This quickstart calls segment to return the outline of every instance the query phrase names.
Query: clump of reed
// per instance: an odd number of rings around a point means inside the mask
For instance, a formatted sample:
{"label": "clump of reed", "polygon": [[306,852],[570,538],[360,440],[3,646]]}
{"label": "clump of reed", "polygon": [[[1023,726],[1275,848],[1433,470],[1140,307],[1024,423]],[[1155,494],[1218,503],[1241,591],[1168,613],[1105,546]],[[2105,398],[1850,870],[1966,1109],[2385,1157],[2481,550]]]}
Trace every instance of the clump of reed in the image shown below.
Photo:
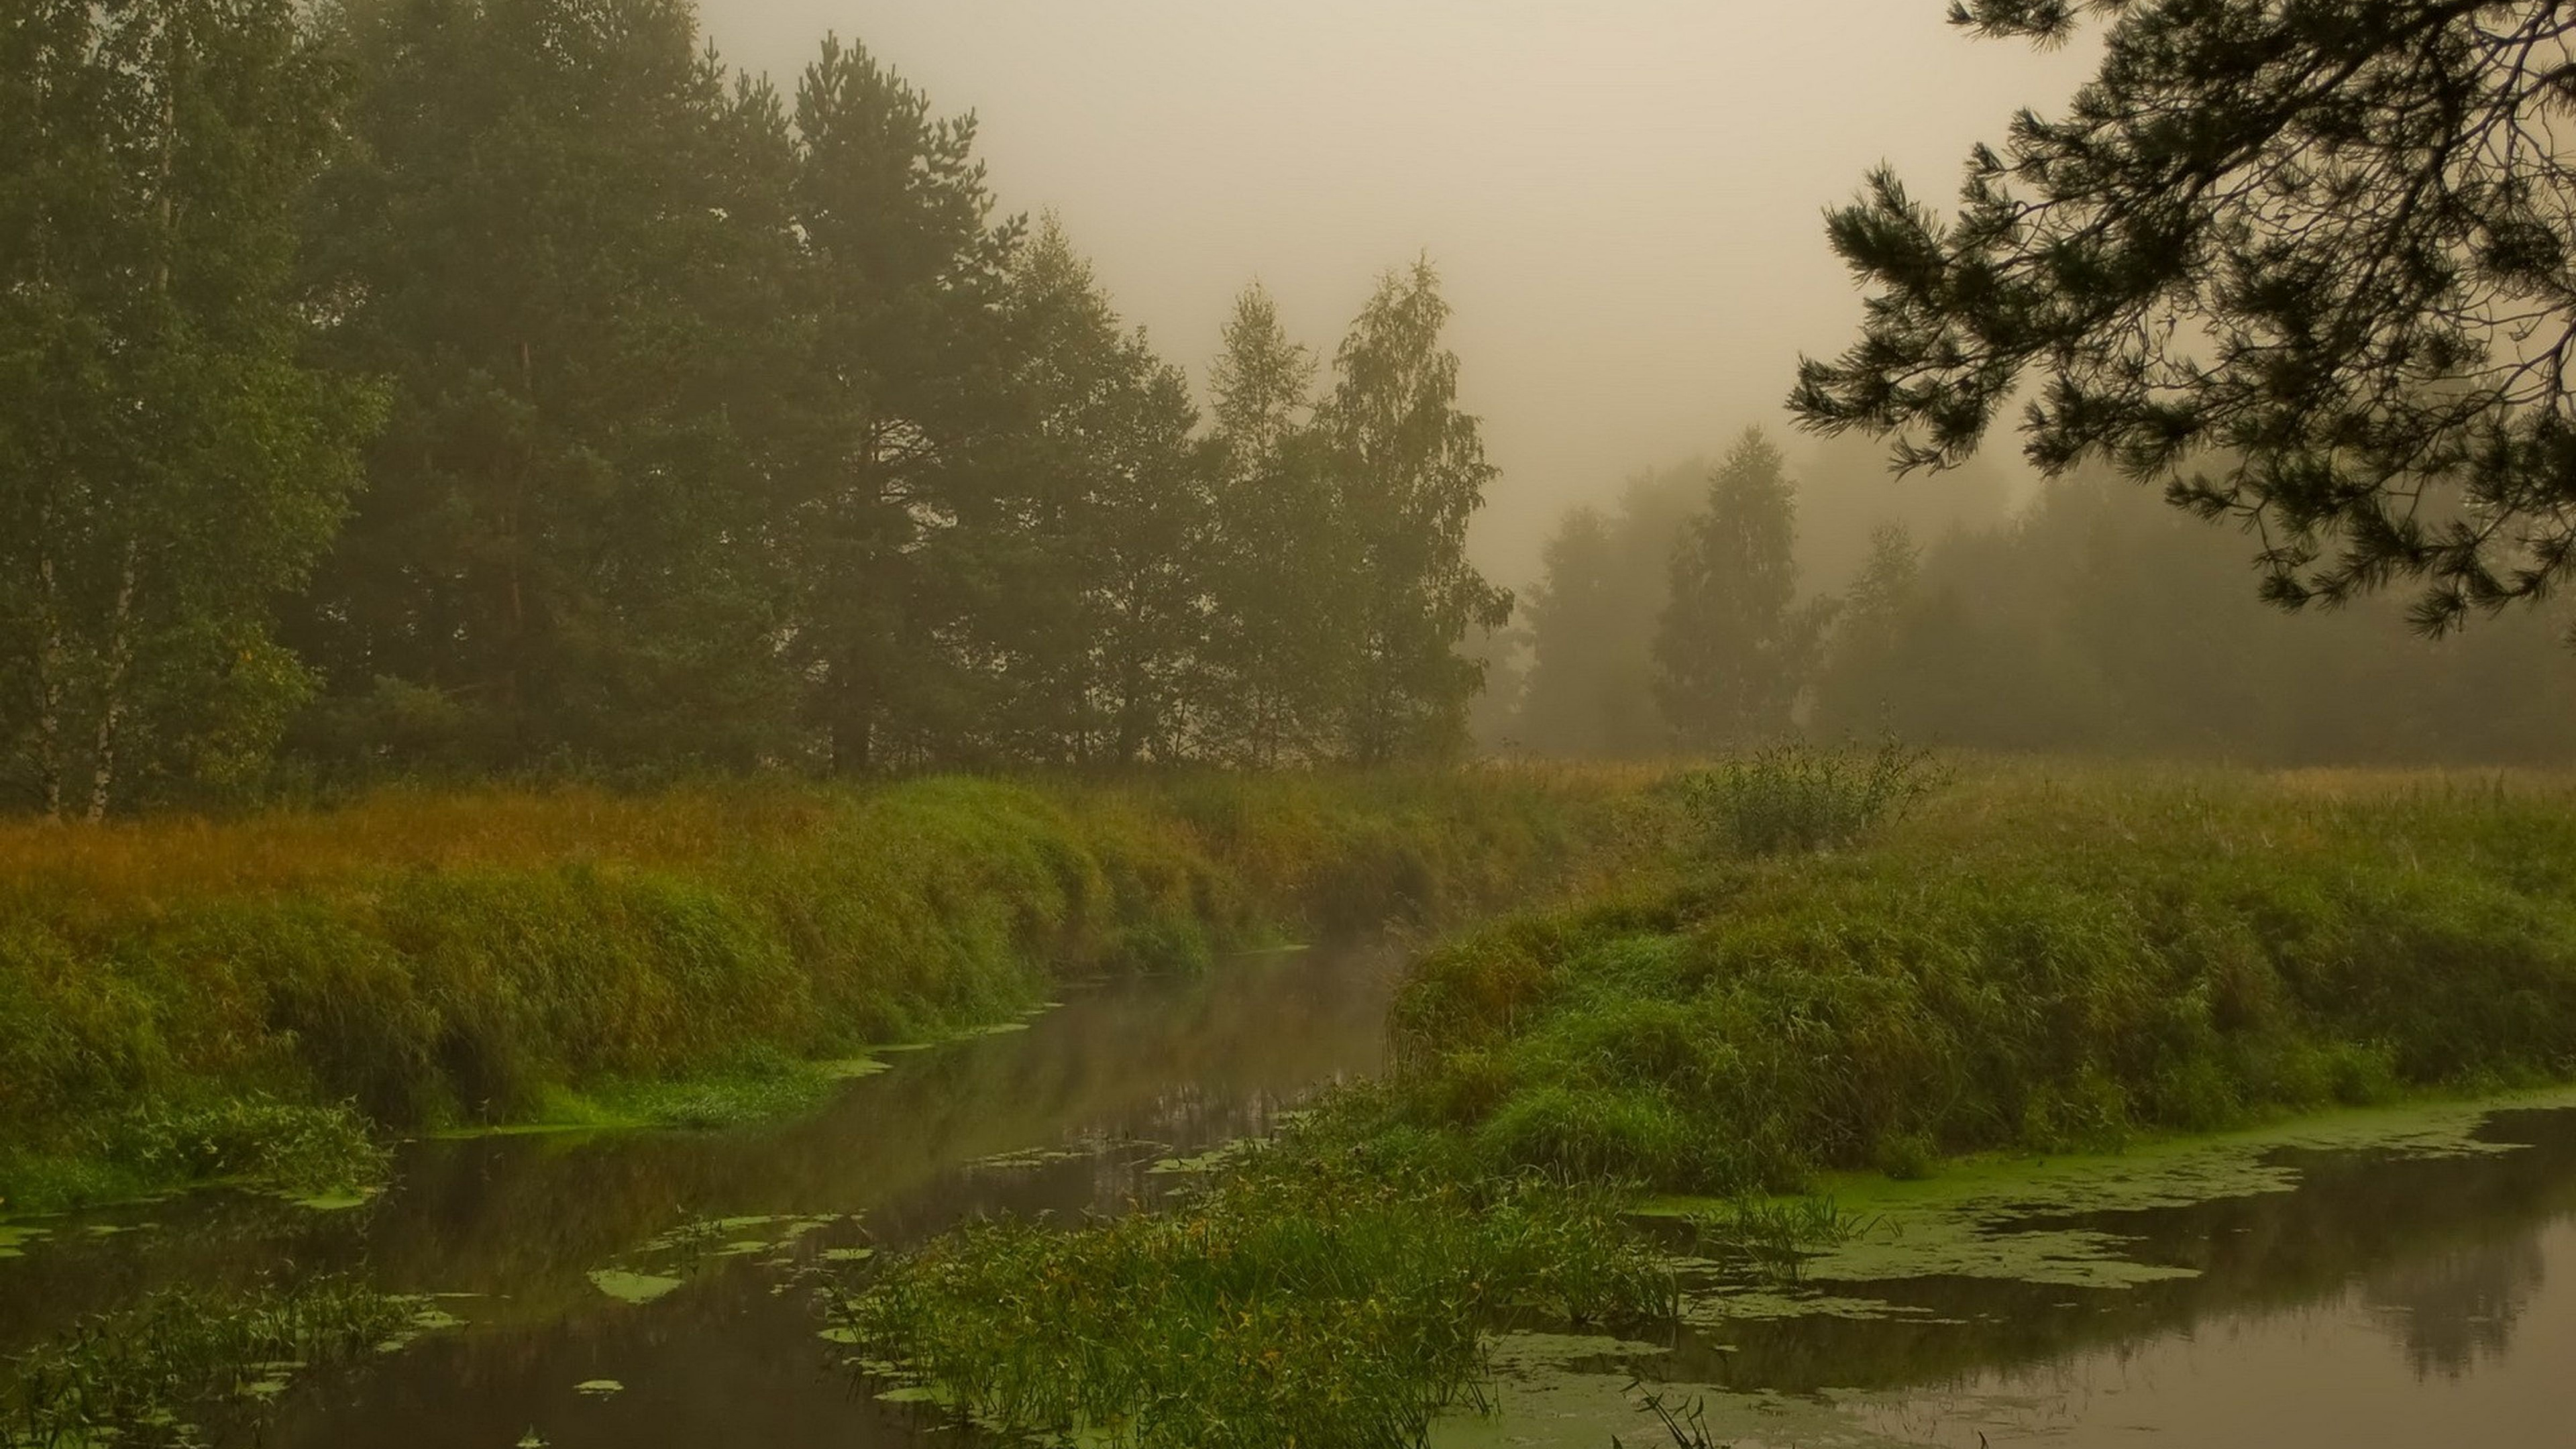
{"label": "clump of reed", "polygon": [[125,1309],[87,1320],[20,1358],[0,1375],[0,1449],[64,1449],[108,1443],[139,1449],[202,1444],[220,1432],[253,1421],[296,1372],[363,1355],[413,1330],[422,1308],[417,1300],[387,1295],[349,1278],[323,1277],[290,1288],[266,1287],[240,1297],[192,1287],[162,1290]]}
{"label": "clump of reed", "polygon": [[1357,1449],[1413,1449],[1438,1411],[1481,1401],[1485,1370],[1480,1335],[1504,1317],[1609,1323],[1670,1315],[1674,1290],[1667,1269],[1618,1219],[1619,1194],[1527,1177],[1479,1181],[1369,1145],[1300,1139],[1241,1154],[1213,1183],[1161,1209],[1069,1229],[1021,1220],[980,1222],[880,1266],[830,1308],[861,1362],[929,1386],[962,1416],[1018,1434],[1074,1434],[1123,1449],[1172,1449],[1214,1443],[1329,1444]]}
{"label": "clump of reed", "polygon": [[1667,787],[1707,846],[1748,856],[1833,849],[1851,845],[1874,829],[1899,818],[1946,783],[1948,776],[1928,750],[1907,747],[1891,739],[1872,750],[1788,742],[1677,775]]}

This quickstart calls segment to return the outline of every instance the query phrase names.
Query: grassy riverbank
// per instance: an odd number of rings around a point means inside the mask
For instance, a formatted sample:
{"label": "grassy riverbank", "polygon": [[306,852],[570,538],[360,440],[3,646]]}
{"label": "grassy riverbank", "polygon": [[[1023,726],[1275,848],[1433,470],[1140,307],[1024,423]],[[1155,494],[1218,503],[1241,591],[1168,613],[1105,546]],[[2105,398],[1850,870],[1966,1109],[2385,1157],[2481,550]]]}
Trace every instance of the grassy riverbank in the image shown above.
{"label": "grassy riverbank", "polygon": [[[2140,1134],[2211,1130],[2320,1107],[2576,1077],[2576,780],[2278,775],[1985,764],[1878,832],[1842,806],[1879,787],[1882,803],[1907,803],[1920,776],[1788,760],[1733,770],[1671,795],[1699,824],[1697,848],[1566,909],[1532,913],[1440,946],[1416,963],[1394,1013],[1399,1066],[1388,1081],[1341,1094],[1244,1169],[1258,1178],[1342,1170],[1457,1188],[1399,1196],[1423,1240],[1476,1242],[1439,1223],[1477,1192],[1701,1194],[1711,1234],[1796,1236],[1751,1199],[1805,1188],[1832,1168],[1921,1177],[1957,1153],[2114,1148]],[[983,1231],[878,1266],[846,1308],[875,1360],[903,1362],[975,1411],[1050,1430],[1078,1423],[1134,1445],[1190,1442],[1158,1428],[1156,1388],[1089,1369],[1157,1343],[1160,1357],[1215,1343],[1205,1323],[1244,1323],[1224,1344],[1244,1375],[1299,1344],[1291,1328],[1348,1318],[1356,1303],[1445,1320],[1449,1334],[1497,1326],[1494,1306],[1465,1293],[1406,1300],[1361,1294],[1311,1256],[1240,1241],[1223,1227],[1234,1187],[1222,1178],[1152,1220],[1049,1234]],[[1411,1445],[1429,1408],[1474,1398],[1473,1358],[1416,1356],[1409,1397],[1345,1373],[1349,1394],[1248,1400],[1245,1442]],[[1148,1236],[1208,1260],[1166,1276],[1213,1286],[1181,1308],[1133,1295],[1110,1242]],[[1465,1280],[1532,1271],[1526,1260],[1468,1256]],[[1392,1344],[1424,1342],[1428,1321],[1382,1331]],[[1006,1365],[971,1346],[1010,1342]]]}
{"label": "grassy riverbank", "polygon": [[1065,979],[1112,969],[1194,968],[1233,946],[1393,921],[1429,928],[1556,888],[1640,848],[1636,781],[1614,775],[1509,771],[1458,775],[1176,779],[1128,784],[935,779],[851,790],[736,787],[626,798],[589,791],[383,794],[340,809],[83,829],[21,825],[0,829],[0,1208],[35,1210],[210,1178],[242,1178],[303,1195],[357,1188],[381,1165],[363,1130],[524,1122],[548,1116],[708,1121],[794,1104],[871,1047],[1011,1020]]}

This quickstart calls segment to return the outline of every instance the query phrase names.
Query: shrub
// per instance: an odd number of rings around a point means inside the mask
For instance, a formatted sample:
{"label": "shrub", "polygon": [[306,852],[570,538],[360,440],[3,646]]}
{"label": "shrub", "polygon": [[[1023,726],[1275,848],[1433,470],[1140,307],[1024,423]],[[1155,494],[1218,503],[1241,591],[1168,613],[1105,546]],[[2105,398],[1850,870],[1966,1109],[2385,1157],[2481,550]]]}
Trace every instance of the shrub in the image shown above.
{"label": "shrub", "polygon": [[1947,781],[1928,751],[1909,749],[1891,740],[1867,755],[1849,748],[1820,748],[1801,743],[1784,744],[1678,777],[1669,787],[1704,840],[1712,848],[1753,856],[1844,847],[1902,814]]}

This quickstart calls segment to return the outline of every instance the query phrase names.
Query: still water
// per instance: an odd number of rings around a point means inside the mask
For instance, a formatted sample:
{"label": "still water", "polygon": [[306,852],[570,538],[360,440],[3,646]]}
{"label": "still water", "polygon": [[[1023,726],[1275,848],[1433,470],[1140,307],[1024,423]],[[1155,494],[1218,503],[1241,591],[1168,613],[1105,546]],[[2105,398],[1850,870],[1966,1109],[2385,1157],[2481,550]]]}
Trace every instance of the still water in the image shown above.
{"label": "still water", "polygon": [[[305,1379],[288,1393],[263,1443],[408,1449],[900,1445],[939,1439],[917,1408],[880,1402],[833,1369],[810,1301],[813,1276],[870,1249],[904,1245],[977,1213],[1113,1213],[1173,1181],[1155,1166],[1261,1129],[1317,1084],[1378,1069],[1394,958],[1366,951],[1278,955],[1232,963],[1203,981],[1127,981],[1089,989],[1020,1030],[904,1056],[805,1122],[741,1132],[519,1136],[413,1144],[389,1193],[353,1210],[320,1213],[224,1193],[65,1221],[0,1266],[0,1351],[165,1281],[233,1282],[334,1268],[363,1273],[398,1291],[433,1294],[464,1326],[343,1374]],[[1504,1414],[1441,1425],[1442,1445],[1669,1445],[1637,1396],[1654,1388],[1699,1413],[1714,1442],[1756,1446],[2407,1446],[2576,1446],[2576,1110],[2458,1112],[2423,1141],[2286,1137],[2065,1184],[1960,1195],[1937,1211],[1891,1210],[1872,1234],[1783,1282],[1751,1283],[1721,1263],[1693,1270],[1690,1324],[1650,1342],[1540,1337],[1501,1342]]]}

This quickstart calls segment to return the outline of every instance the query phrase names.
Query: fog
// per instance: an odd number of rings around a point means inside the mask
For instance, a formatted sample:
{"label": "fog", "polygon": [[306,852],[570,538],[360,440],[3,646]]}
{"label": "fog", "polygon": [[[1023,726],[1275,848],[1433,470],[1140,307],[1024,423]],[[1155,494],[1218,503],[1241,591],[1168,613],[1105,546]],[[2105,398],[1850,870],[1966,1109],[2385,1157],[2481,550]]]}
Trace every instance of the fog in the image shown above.
{"label": "fog", "polygon": [[1871,165],[1890,162],[1928,199],[1951,195],[1968,145],[1999,137],[2016,106],[2055,107],[2090,71],[2090,46],[2051,53],[1971,40],[1945,24],[1940,0],[1809,0],[1787,7],[1736,0],[1375,0],[1075,0],[702,0],[706,27],[729,61],[789,85],[826,29],[861,40],[949,111],[976,111],[995,188],[1007,209],[1059,213],[1128,318],[1149,328],[1159,351],[1202,372],[1233,296],[1256,277],[1276,294],[1293,333],[1329,350],[1380,270],[1426,251],[1444,271],[1467,406],[1484,416],[1490,456],[1503,469],[1473,543],[1481,567],[1515,586],[1532,578],[1544,536],[1569,504],[1608,501],[1635,471],[1718,449],[1748,422],[1778,423],[1797,352],[1839,352],[1858,320],[1858,298],[1822,239],[1821,210],[1848,197]]}

